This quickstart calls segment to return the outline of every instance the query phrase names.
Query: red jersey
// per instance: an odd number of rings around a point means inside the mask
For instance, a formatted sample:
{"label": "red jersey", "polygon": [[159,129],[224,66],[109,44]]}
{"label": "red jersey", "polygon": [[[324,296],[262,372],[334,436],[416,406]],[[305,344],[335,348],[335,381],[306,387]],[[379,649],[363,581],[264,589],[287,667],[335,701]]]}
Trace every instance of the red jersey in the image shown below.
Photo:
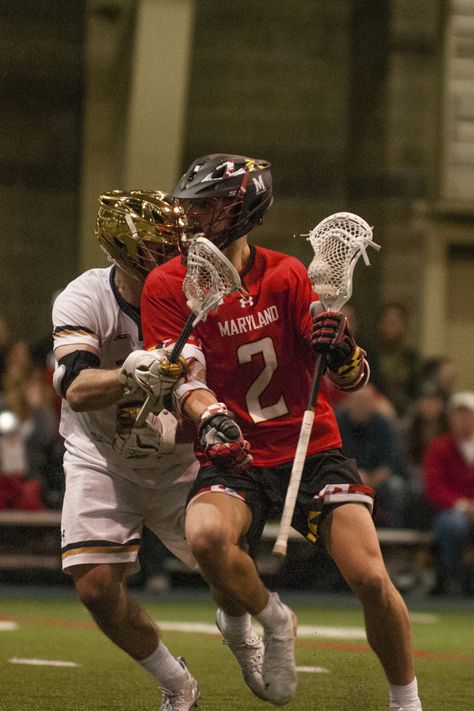
{"label": "red jersey", "polygon": [[[244,436],[250,443],[255,466],[269,467],[292,461],[294,457],[303,415],[307,405],[312,382],[315,358],[309,342],[311,319],[309,311],[310,304],[317,299],[303,263],[293,257],[261,247],[252,247],[250,261],[242,275],[245,294],[235,293],[226,297],[218,309],[197,325],[193,333],[192,344],[202,349],[206,362],[207,384],[235,415]],[[149,348],[165,342],[167,347],[176,341],[190,313],[182,287],[186,271],[178,257],[154,269],[147,278],[142,295],[141,317],[145,347]],[[326,396],[326,384],[322,382],[317,404],[314,427],[307,454],[342,446],[335,416]]]}

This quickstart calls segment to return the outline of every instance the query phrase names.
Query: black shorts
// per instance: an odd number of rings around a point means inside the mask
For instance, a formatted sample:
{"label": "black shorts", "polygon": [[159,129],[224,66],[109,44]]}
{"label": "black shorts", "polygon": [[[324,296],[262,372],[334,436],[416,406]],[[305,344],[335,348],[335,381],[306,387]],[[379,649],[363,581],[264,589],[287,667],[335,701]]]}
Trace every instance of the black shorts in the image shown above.
{"label": "black shorts", "polygon": [[[362,484],[354,459],[347,459],[339,449],[332,449],[310,456],[306,460],[291,526],[314,544],[320,542],[320,523],[330,510],[345,503],[358,502],[365,504],[372,510],[374,493],[372,489]],[[208,491],[220,492],[240,498],[250,507],[253,517],[251,527],[245,539],[251,553],[255,552],[255,548],[261,537],[265,524],[270,517],[281,517],[292,466],[291,462],[274,468],[260,468],[254,467],[242,472],[224,472],[212,466],[202,468],[199,473],[189,492],[188,501]]]}

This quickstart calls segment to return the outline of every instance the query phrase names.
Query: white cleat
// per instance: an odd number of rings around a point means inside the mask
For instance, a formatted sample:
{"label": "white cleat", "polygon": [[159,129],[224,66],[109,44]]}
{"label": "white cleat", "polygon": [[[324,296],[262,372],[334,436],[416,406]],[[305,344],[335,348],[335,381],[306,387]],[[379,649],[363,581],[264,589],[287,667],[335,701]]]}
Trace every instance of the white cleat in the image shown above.
{"label": "white cleat", "polygon": [[414,703],[406,704],[402,706],[396,703],[392,702],[390,704],[390,711],[422,711],[421,701],[417,699]]}
{"label": "white cleat", "polygon": [[160,707],[160,711],[189,711],[192,707],[197,706],[197,702],[200,697],[200,694],[197,681],[190,673],[187,668],[183,657],[176,658],[186,672],[185,679],[182,686],[179,690],[175,691],[163,689],[162,702]]}
{"label": "white cleat", "polygon": [[287,624],[277,633],[264,632],[264,644],[265,648],[262,675],[265,683],[266,699],[275,705],[280,706],[287,704],[295,696],[297,687],[297,675],[295,663],[295,642],[297,622],[296,615],[284,604],[280,603],[287,613]]}
{"label": "white cleat", "polygon": [[270,700],[265,691],[265,686],[263,681],[262,672],[264,649],[263,639],[252,628],[245,640],[241,642],[235,642],[226,638],[225,629],[225,617],[222,609],[217,609],[216,616],[216,626],[222,634],[224,638],[223,643],[228,646],[236,658],[241,669],[245,682],[254,694],[259,698],[268,701]]}

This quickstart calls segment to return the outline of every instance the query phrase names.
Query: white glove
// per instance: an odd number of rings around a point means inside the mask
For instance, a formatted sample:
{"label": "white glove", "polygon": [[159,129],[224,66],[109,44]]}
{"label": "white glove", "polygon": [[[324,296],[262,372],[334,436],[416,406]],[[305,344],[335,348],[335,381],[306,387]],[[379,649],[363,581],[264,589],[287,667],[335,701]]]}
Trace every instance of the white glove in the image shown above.
{"label": "white glove", "polygon": [[148,458],[151,454],[157,457],[174,452],[175,446],[175,439],[177,424],[176,418],[168,410],[163,410],[157,415],[149,414],[144,426],[127,428],[119,425],[112,445],[114,449],[127,459],[139,459]]}
{"label": "white glove", "polygon": [[176,363],[169,363],[169,353],[164,349],[158,349],[150,351],[140,350],[131,352],[122,365],[119,372],[119,380],[125,387],[125,392],[133,392],[137,385],[149,395],[153,396],[157,400],[163,401],[166,396],[170,394],[176,383],[186,369],[186,361],[181,355]]}

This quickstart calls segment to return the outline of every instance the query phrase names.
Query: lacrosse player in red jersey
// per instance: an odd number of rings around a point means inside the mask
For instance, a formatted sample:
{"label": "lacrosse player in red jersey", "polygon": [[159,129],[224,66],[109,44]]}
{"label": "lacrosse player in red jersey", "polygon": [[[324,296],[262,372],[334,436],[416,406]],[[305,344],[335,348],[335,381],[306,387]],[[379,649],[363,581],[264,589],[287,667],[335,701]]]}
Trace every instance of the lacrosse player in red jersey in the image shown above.
{"label": "lacrosse player in red jersey", "polygon": [[[217,153],[194,161],[173,192],[186,212],[188,225],[182,251],[193,237],[202,234],[222,250],[240,274],[245,291],[226,296],[218,311],[197,325],[182,354],[188,359],[188,372],[173,392],[179,411],[197,423],[202,468],[191,489],[185,522],[187,540],[218,603],[217,625],[240,664],[248,685],[253,688],[249,666],[259,669],[259,655],[263,654],[262,674],[265,692],[259,695],[277,705],[285,704],[297,693],[294,654],[295,619],[290,610],[262,584],[251,556],[271,511],[282,510],[306,404],[312,382],[316,353],[325,353],[328,377],[340,388],[353,391],[368,382],[369,370],[364,351],[356,344],[345,317],[338,312],[309,313],[311,304],[318,300],[303,264],[293,257],[247,243],[247,233],[260,223],[272,202],[272,178],[268,161]],[[354,461],[343,457],[338,427],[323,382],[319,393],[314,424],[292,524],[307,540],[324,546],[364,607],[368,640],[380,660],[390,684],[390,711],[421,711],[415,676],[407,609],[385,568],[372,518],[373,490],[362,485]],[[174,344],[189,313],[182,290],[185,268],[178,257],[149,273],[142,293],[142,322],[146,347]],[[251,615],[264,626],[263,649],[256,644],[251,625]]]}
{"label": "lacrosse player in red jersey", "polygon": [[113,263],[109,268],[90,269],[71,282],[57,298],[53,306],[54,352],[57,363],[54,379],[55,389],[63,399],[60,431],[65,439],[65,462],[66,488],[62,514],[62,569],[72,577],[78,595],[105,634],[153,676],[163,691],[161,711],[189,711],[199,696],[197,684],[181,658],[176,659],[161,641],[158,628],[127,592],[126,576],[136,571],[142,531],[146,524],[175,555],[193,568],[197,565],[184,539],[184,513],[189,488],[200,467],[194,455],[192,432],[186,439],[177,427],[177,419],[167,409],[149,417],[142,427],[134,427],[135,418],[147,395],[166,396],[182,373],[182,363],[170,364],[162,350],[149,353],[143,350],[139,308],[143,280],[151,268],[177,254],[182,212],[173,199],[163,193],[138,191],[123,192],[115,191],[100,196],[96,232],[99,242]]}

